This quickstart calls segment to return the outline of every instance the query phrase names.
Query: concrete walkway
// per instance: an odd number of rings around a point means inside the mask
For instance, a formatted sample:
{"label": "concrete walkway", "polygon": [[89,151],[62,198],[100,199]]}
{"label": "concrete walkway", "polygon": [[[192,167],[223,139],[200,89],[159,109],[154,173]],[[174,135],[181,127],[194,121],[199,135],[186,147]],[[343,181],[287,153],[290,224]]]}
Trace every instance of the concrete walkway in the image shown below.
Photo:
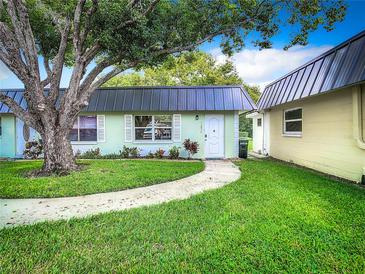
{"label": "concrete walkway", "polygon": [[170,182],[122,191],[96,194],[76,197],[54,198],[32,199],[0,199],[0,228],[52,220],[69,219],[75,217],[84,217],[90,215],[112,211],[121,210],[163,203],[173,200],[185,199],[195,194],[211,189],[219,188],[240,178],[241,173],[238,168],[231,161],[215,160],[205,162],[205,170],[193,176]]}

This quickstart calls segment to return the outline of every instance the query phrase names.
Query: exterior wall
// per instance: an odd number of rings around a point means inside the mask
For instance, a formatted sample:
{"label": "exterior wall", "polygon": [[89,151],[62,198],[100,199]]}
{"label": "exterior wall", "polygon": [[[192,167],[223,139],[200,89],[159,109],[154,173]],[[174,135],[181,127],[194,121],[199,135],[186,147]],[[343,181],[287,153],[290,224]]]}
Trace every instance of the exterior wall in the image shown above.
{"label": "exterior wall", "polygon": [[[263,138],[264,130],[264,115],[260,113],[256,112],[253,113],[248,115],[245,117],[253,119],[252,120],[252,128],[253,134],[252,138],[253,146],[253,151],[259,154],[263,154],[264,153],[263,148],[264,142]],[[258,126],[258,119],[261,119],[262,122],[261,126]]]}
{"label": "exterior wall", "polygon": [[[124,114],[142,115],[151,115],[162,114],[160,113],[105,113],[105,125],[106,133],[105,142],[91,142],[87,143],[83,142],[72,142],[75,153],[77,151],[83,152],[90,149],[100,148],[102,154],[117,153],[121,150],[124,145],[128,147],[138,147],[141,151],[141,155],[147,155],[150,151],[154,152],[158,149],[161,148],[165,150],[167,155],[169,149],[173,146],[177,146],[181,148],[181,156],[185,157],[187,155],[183,148],[182,142],[188,138],[199,143],[199,152],[193,157],[198,158],[204,158],[205,153],[204,149],[205,141],[204,135],[205,121],[205,114],[225,114],[225,158],[232,158],[237,157],[238,153],[236,150],[235,138],[234,117],[236,112],[230,111],[225,112],[193,112],[181,113],[181,142],[166,141],[160,142],[144,142],[139,141],[125,142],[125,127]],[[195,119],[196,115],[199,115],[199,120]],[[92,115],[92,113],[87,113],[88,115]]]}
{"label": "exterior wall", "polygon": [[[352,88],[347,88],[327,94],[309,98],[303,100],[298,102],[289,103],[275,108],[268,112],[270,115],[270,155],[281,160],[288,161],[340,177],[359,182],[365,166],[365,150],[360,148],[354,138],[353,133],[353,111]],[[302,106],[303,112],[303,131],[301,137],[293,137],[283,136],[283,110]]]}
{"label": "exterior wall", "polygon": [[365,143],[365,88],[363,85],[362,90],[361,96],[362,100],[362,131],[363,129],[362,135],[362,139]]}
{"label": "exterior wall", "polygon": [[16,153],[16,144],[15,131],[16,133],[15,126],[15,117],[12,115],[0,115],[1,119],[2,133],[0,137],[0,158],[8,158],[6,157],[14,158]]}

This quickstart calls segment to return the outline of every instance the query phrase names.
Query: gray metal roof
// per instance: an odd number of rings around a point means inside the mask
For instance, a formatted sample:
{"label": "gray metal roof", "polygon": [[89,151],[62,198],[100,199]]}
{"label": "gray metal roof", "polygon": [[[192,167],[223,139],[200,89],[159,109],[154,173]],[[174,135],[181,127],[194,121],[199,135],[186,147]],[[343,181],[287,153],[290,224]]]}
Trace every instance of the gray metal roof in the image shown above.
{"label": "gray metal roof", "polygon": [[269,108],[278,105],[327,92],[333,90],[365,81],[365,31],[360,33],[300,67],[265,87],[264,91],[261,96],[257,104],[260,110]]}
{"label": "gray metal roof", "polygon": [[[190,87],[185,86],[181,87],[138,87],[116,88],[101,88],[95,91],[91,97],[88,106],[83,110],[86,112],[116,112],[121,111],[125,112],[130,111],[204,111],[243,110],[249,111],[257,108],[255,104],[243,87],[239,86],[202,86]],[[26,110],[26,103],[23,97],[23,90],[0,90],[12,98]],[[11,113],[8,107],[0,102],[0,113]]]}

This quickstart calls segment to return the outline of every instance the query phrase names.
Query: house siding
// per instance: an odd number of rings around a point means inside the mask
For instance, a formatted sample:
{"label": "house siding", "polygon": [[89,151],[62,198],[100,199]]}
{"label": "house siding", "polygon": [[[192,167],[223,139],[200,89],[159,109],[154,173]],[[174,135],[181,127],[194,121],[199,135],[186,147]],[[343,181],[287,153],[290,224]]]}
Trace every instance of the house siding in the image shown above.
{"label": "house siding", "polygon": [[10,157],[10,158],[15,157],[16,152],[16,148],[15,127],[15,118],[13,115],[9,115],[3,114],[5,115],[0,115],[1,119],[2,133],[0,137],[0,156],[1,158],[5,158]]}
{"label": "house siding", "polygon": [[[177,146],[181,148],[181,156],[186,158],[187,154],[183,148],[182,142],[188,138],[193,141],[197,141],[199,145],[199,152],[193,158],[205,158],[205,152],[204,148],[205,142],[205,114],[224,114],[225,118],[225,136],[224,144],[225,158],[233,158],[238,156],[235,150],[235,138],[234,117],[235,113],[238,114],[238,111],[227,111],[225,112],[195,112],[181,113],[181,141],[179,142],[170,141],[164,142],[141,142],[139,141],[125,142],[125,125],[124,114],[138,115],[150,115],[165,114],[156,112],[148,113],[144,112],[112,113],[103,113],[105,116],[105,128],[106,132],[105,137],[105,142],[81,143],[73,143],[73,148],[75,152],[78,151],[83,152],[90,149],[100,148],[102,154],[117,153],[122,149],[124,145],[128,147],[137,147],[141,150],[141,154],[146,156],[150,151],[153,152],[160,148],[166,151],[166,156],[171,146]],[[102,113],[87,113],[87,115],[93,115],[100,114]],[[195,119],[196,115],[199,115],[199,120]]]}
{"label": "house siding", "polygon": [[[270,155],[275,158],[301,165],[326,173],[347,179],[359,182],[365,166],[365,150],[359,147],[353,135],[353,105],[352,88],[346,88],[332,93],[309,98],[276,107],[269,111],[270,115]],[[303,131],[301,137],[291,137],[283,136],[283,111],[286,109],[295,108],[300,106],[303,110]],[[362,116],[363,121],[365,117]]]}

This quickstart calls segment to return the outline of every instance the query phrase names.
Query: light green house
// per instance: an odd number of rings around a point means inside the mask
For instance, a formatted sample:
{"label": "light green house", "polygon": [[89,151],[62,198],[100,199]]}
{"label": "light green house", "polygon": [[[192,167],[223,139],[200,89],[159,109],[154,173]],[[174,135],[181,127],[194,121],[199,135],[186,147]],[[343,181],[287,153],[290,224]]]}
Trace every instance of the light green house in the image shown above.
{"label": "light green house", "polygon": [[[161,148],[167,152],[173,146],[181,147],[181,156],[187,156],[182,144],[186,138],[199,143],[199,151],[194,157],[199,158],[234,158],[238,156],[238,145],[239,127],[238,116],[240,111],[249,111],[255,108],[255,104],[244,89],[240,86],[202,86],[200,87],[144,87],[122,88],[107,88],[96,90],[92,96],[88,106],[79,116],[71,132],[70,137],[74,151],[83,152],[92,149],[99,148],[102,154],[117,153],[125,146],[139,148],[142,156]],[[16,118],[5,105],[0,104],[0,123],[1,127],[0,142],[0,157],[21,158],[23,153],[25,141],[38,138],[38,134],[33,130],[27,128],[21,120]],[[2,91],[24,106],[22,91]]]}

